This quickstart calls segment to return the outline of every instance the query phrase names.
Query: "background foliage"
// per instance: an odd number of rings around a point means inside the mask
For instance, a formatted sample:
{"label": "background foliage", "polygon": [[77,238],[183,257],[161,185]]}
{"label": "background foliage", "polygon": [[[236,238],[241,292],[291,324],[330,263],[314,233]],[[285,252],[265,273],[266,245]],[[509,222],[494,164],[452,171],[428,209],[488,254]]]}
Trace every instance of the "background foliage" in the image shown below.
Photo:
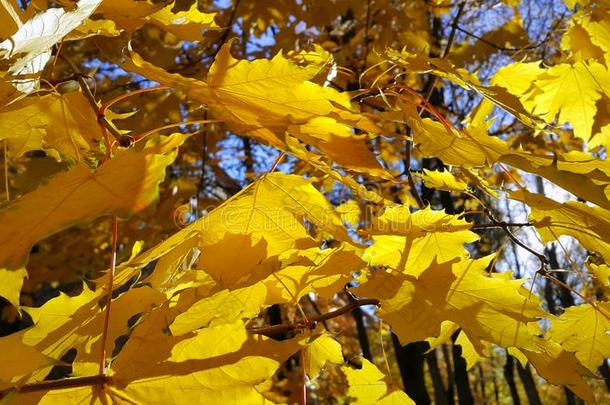
{"label": "background foliage", "polygon": [[0,398],[9,403],[441,403],[602,403],[610,400],[610,303],[610,166],[606,159],[610,130],[610,8],[606,2],[582,0],[501,1],[389,0],[163,1],[144,0],[0,1],[0,137],[4,167],[0,213]]}

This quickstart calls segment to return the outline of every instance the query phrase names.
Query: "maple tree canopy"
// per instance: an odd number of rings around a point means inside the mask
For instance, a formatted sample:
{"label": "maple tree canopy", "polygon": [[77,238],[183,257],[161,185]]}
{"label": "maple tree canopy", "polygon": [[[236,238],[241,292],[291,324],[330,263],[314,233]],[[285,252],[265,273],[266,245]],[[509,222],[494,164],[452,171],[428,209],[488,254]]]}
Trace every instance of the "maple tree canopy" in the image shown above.
{"label": "maple tree canopy", "polygon": [[1,0],[0,5],[0,153],[3,163],[0,190],[0,400],[13,404],[261,404],[265,403],[336,404],[522,403],[610,403],[610,162],[610,3],[600,0],[409,0],[275,0]]}

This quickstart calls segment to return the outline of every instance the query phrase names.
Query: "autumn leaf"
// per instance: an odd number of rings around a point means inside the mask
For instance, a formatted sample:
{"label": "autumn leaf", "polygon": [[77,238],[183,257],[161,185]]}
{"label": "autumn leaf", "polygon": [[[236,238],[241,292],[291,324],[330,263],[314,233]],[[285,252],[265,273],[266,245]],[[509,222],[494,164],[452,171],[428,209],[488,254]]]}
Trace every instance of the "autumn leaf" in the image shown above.
{"label": "autumn leaf", "polygon": [[84,95],[80,92],[76,91],[63,94],[51,94],[33,98],[25,98],[14,103],[0,111],[0,124],[1,138],[6,140],[11,157],[18,157],[30,151],[47,149],[49,154],[55,154],[58,159],[64,157],[70,160],[81,160],[103,140],[102,131],[97,122],[97,118]]}
{"label": "autumn leaf", "polygon": [[520,289],[523,281],[494,278],[485,275],[484,270],[490,264],[492,257],[475,260],[466,259],[442,264],[434,263],[416,279],[412,275],[395,272],[378,271],[371,274],[366,282],[355,291],[363,295],[381,297],[380,315],[392,326],[402,342],[407,343],[439,335],[442,321],[449,320],[459,325],[476,347],[481,347],[480,339],[504,346],[528,347],[534,351],[535,335],[528,331],[527,322],[533,322],[545,313],[539,308],[539,302],[522,295]]}
{"label": "autumn leaf", "polygon": [[102,0],[81,0],[75,10],[67,11],[61,8],[53,8],[37,14],[23,24],[10,38],[0,43],[0,58],[10,62],[9,74],[14,77],[12,81],[16,88],[23,92],[28,93],[36,89],[38,80],[26,77],[32,75],[36,76],[43,70],[51,55],[50,48],[59,42],[69,33],[81,24],[83,20],[90,16],[100,4]]}
{"label": "autumn leaf", "polygon": [[218,53],[205,82],[168,73],[143,60],[138,54],[132,54],[132,60],[124,64],[125,68],[154,80],[183,90],[191,97],[209,106],[215,117],[226,122],[233,131],[255,137],[277,147],[284,147],[284,132],[287,131],[304,142],[317,147],[328,154],[335,161],[357,171],[366,172],[383,177],[391,177],[379,165],[364,143],[364,138],[355,136],[348,125],[376,133],[381,129],[367,117],[353,112],[348,95],[329,87],[324,87],[310,81],[320,70],[323,65],[319,63],[300,66],[286,59],[282,54],[277,54],[272,60],[262,59],[253,61],[237,60],[230,54],[230,44],[225,44]]}
{"label": "autumn leaf", "polygon": [[610,168],[606,150],[610,143],[610,13],[605,2],[591,0],[546,0],[534,5],[508,0],[490,7],[446,0],[305,2],[298,0],[224,2],[109,0],[1,2],[0,13],[0,400],[15,404],[318,403],[453,403],[518,403],[526,397],[530,403],[607,403],[610,318]]}
{"label": "autumn leaf", "polygon": [[578,360],[594,374],[599,366],[609,355],[610,347],[610,337],[608,336],[610,328],[610,308],[606,302],[596,304],[583,304],[569,308],[557,319],[552,321],[551,335],[553,340],[561,344],[564,350],[575,353]]}
{"label": "autumn leaf", "polygon": [[358,359],[362,364],[361,369],[356,369],[346,366],[342,367],[342,371],[346,376],[348,381],[349,387],[348,395],[355,399],[354,403],[361,404],[375,403],[382,404],[402,403],[409,404],[414,403],[405,393],[397,389],[387,382],[387,377],[373,364],[369,361],[363,358]]}
{"label": "autumn leaf", "polygon": [[[34,243],[67,227],[88,222],[100,216],[112,214],[126,216],[144,209],[158,198],[158,184],[165,176],[165,169],[175,158],[175,148],[185,140],[182,135],[175,135],[156,145],[152,145],[140,151],[124,150],[116,157],[101,165],[97,170],[93,171],[83,163],[76,165],[73,169],[56,175],[45,184],[16,200],[0,211],[0,217],[4,226],[0,235],[0,240],[4,241],[0,249],[1,265],[9,269],[15,269],[25,264],[30,249]],[[95,198],[92,203],[89,197]]]}

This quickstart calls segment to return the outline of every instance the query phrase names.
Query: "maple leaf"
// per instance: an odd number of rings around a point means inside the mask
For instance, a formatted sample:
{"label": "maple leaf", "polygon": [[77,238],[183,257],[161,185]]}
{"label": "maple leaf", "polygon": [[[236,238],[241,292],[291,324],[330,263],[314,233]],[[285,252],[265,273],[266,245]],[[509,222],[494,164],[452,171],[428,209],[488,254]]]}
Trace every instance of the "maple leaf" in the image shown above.
{"label": "maple leaf", "polygon": [[535,349],[535,335],[528,331],[527,323],[536,321],[537,317],[545,316],[537,300],[522,295],[520,289],[523,280],[507,280],[485,276],[484,271],[494,257],[489,257],[475,260],[464,259],[460,261],[441,264],[435,263],[416,279],[412,275],[393,272],[377,271],[369,275],[367,281],[355,291],[366,296],[377,296],[381,298],[380,316],[390,323],[404,344],[439,335],[442,321],[449,320],[459,325],[476,346],[482,347],[480,340],[491,342],[505,347],[512,346]]}
{"label": "maple leaf", "polygon": [[471,224],[455,216],[447,214],[442,211],[434,211],[429,207],[412,214],[406,206],[398,207],[387,207],[384,212],[373,221],[373,244],[366,249],[363,259],[367,261],[372,265],[382,265],[403,273],[418,277],[435,262],[439,264],[449,262],[468,255],[463,245],[478,240],[478,235],[470,231]]}
{"label": "maple leaf", "polygon": [[343,364],[343,356],[341,346],[337,341],[327,334],[323,334],[323,335],[311,338],[311,342],[307,343],[303,349],[303,357],[304,365],[307,375],[312,379],[317,377],[328,361],[329,362],[339,364]]}
{"label": "maple leaf", "polygon": [[84,95],[79,91],[62,94],[51,94],[38,97],[25,98],[13,103],[0,111],[0,139],[5,139],[8,144],[8,151],[12,157],[18,157],[32,150],[52,149],[48,153],[53,154],[53,150],[59,153],[58,159],[62,156],[72,160],[81,160],[82,155],[95,149],[98,143],[103,140],[103,133],[97,122],[97,118]]}
{"label": "maple leaf", "polygon": [[[205,270],[204,264],[218,266],[218,270],[211,270],[217,277],[217,281],[221,281],[221,275],[229,287],[237,287],[240,280],[250,274],[251,267],[242,267],[228,266],[224,263],[249,262],[253,264],[265,257],[277,256],[290,249],[297,248],[302,249],[316,246],[318,242],[310,235],[304,221],[306,220],[317,228],[320,233],[326,232],[341,242],[350,240],[339,217],[322,194],[314,188],[308,180],[298,176],[279,173],[270,173],[237,194],[209,214],[171,236],[153,248],[140,254],[120,267],[130,269],[122,272],[117,280],[117,286],[154,260],[161,260],[167,273],[159,278],[162,283],[171,277],[171,270],[177,270],[178,266],[170,264],[180,263],[195,247],[204,250],[211,246],[224,249],[236,249],[235,245],[225,238],[229,233],[240,240],[241,248],[255,248],[250,252],[256,252],[259,245],[256,259],[223,256],[220,262],[211,258],[219,256],[213,254],[208,259],[204,258],[199,268],[196,259],[193,264],[196,268]],[[252,283],[266,277],[265,272],[261,272],[247,282]],[[231,274],[222,271],[230,267]],[[266,252],[262,253],[261,246],[266,246]],[[100,279],[99,283],[103,284],[105,280]]]}
{"label": "maple leaf", "polygon": [[570,64],[562,64],[551,67],[541,72],[533,82],[533,86],[525,96],[525,104],[532,109],[533,113],[542,117],[548,122],[552,122],[556,117],[560,124],[568,122],[572,125],[575,135],[587,141],[591,138],[594,118],[597,112],[596,101],[601,98],[602,94],[610,94],[610,75],[604,66],[593,61]]}
{"label": "maple leaf", "polygon": [[607,197],[606,190],[610,184],[610,167],[607,161],[594,158],[583,152],[573,151],[555,156],[548,156],[513,150],[509,148],[507,144],[498,138],[489,136],[485,133],[487,128],[478,126],[468,128],[462,133],[456,130],[447,128],[440,123],[428,119],[413,121],[413,136],[419,151],[425,156],[434,156],[439,158],[446,164],[456,165],[466,168],[479,167],[496,162],[501,162],[531,173],[537,174],[548,179],[559,186],[588,201],[593,202],[606,209],[610,209],[610,202]]}
{"label": "maple leaf", "polygon": [[[262,400],[261,394],[257,391],[256,386],[272,376],[283,360],[300,349],[301,345],[293,340],[277,342],[262,336],[249,336],[243,333],[244,324],[240,320],[236,325],[216,326],[216,332],[203,330],[197,333],[180,337],[169,336],[163,333],[167,311],[162,307],[149,316],[146,322],[141,323],[133,332],[130,339],[113,365],[115,372],[113,379],[118,387],[122,388],[128,396],[140,401],[153,394],[156,399],[172,401],[176,399],[175,389],[167,390],[168,386],[182,387],[179,402],[204,397],[214,403],[233,402],[238,399],[249,402]],[[209,345],[211,336],[218,342],[225,341],[218,345]],[[227,335],[221,332],[233,327],[233,332]],[[243,332],[237,333],[240,327]],[[179,344],[178,349],[174,349]]]}
{"label": "maple leaf", "polygon": [[575,352],[576,358],[594,374],[599,366],[610,354],[610,305],[607,301],[594,304],[583,304],[567,308],[559,318],[552,320],[551,335],[552,340],[562,345],[563,349],[570,352]]}
{"label": "maple leaf", "polygon": [[74,11],[66,11],[61,8],[52,8],[36,15],[27,21],[8,39],[0,43],[0,57],[11,63],[8,72],[15,78],[11,81],[20,91],[28,93],[34,90],[39,83],[36,79],[26,78],[30,75],[37,75],[43,70],[51,55],[51,47],[59,42],[85,19],[91,15],[100,4],[102,0],[81,0]]}
{"label": "maple leaf", "polygon": [[143,75],[151,79],[183,90],[191,97],[209,106],[215,117],[224,121],[236,132],[253,136],[277,147],[284,148],[284,131],[288,132],[305,142],[317,147],[339,163],[344,164],[353,170],[365,172],[381,177],[392,178],[379,165],[375,158],[365,146],[363,137],[354,136],[349,125],[374,133],[382,130],[366,116],[353,112],[348,95],[329,87],[324,87],[310,81],[320,70],[323,65],[319,62],[301,66],[291,62],[279,52],[272,60],[262,59],[251,61],[234,59],[230,52],[230,44],[225,44],[218,53],[210,69],[207,82],[168,73],[143,60],[138,54],[132,54],[132,60],[122,64],[126,69]]}
{"label": "maple leaf", "polygon": [[551,340],[541,340],[537,342],[538,349],[534,351],[523,351],[527,358],[541,375],[550,383],[565,386],[582,398],[593,403],[595,402],[592,390],[583,377],[589,377],[590,373],[579,363],[574,354],[565,350],[557,343]]}
{"label": "maple leaf", "polygon": [[356,369],[346,366],[342,367],[342,371],[346,376],[349,385],[348,396],[355,399],[354,403],[361,404],[368,404],[372,403],[383,404],[403,403],[404,404],[415,404],[404,392],[399,390],[387,381],[387,378],[373,363],[361,357],[356,360],[362,363],[362,368]]}
{"label": "maple leaf", "polygon": [[441,190],[461,192],[467,190],[468,184],[458,179],[449,171],[432,171],[424,169],[422,174],[417,174],[424,182],[427,187]]}
{"label": "maple leaf", "polygon": [[[120,153],[114,158],[106,162],[93,172],[86,164],[80,163],[70,170],[56,175],[35,190],[13,201],[6,207],[0,210],[0,218],[4,226],[0,232],[0,265],[9,269],[15,269],[25,264],[31,246],[43,238],[73,225],[87,223],[100,216],[112,214],[126,216],[145,208],[158,198],[158,184],[165,176],[165,169],[175,158],[175,148],[186,139],[180,134],[168,138],[156,145],[152,145],[140,151],[127,150]],[[96,198],[92,203],[91,197]]]}
{"label": "maple leaf", "polygon": [[602,255],[606,260],[610,260],[610,244],[607,240],[607,236],[610,231],[610,211],[597,207],[592,207],[576,201],[569,201],[562,204],[541,195],[530,193],[524,190],[520,190],[511,194],[511,198],[525,202],[532,208],[530,218],[545,243],[556,240],[560,235],[569,235],[578,239],[583,246]]}
{"label": "maple leaf", "polygon": [[[255,317],[264,308],[274,304],[297,302],[306,294],[315,292],[318,296],[330,298],[346,284],[350,277],[350,273],[361,269],[364,263],[349,245],[344,245],[336,249],[326,249],[321,251],[317,248],[290,252],[289,258],[283,258],[281,265],[271,274],[257,283],[241,288],[220,290],[207,284],[194,287],[196,295],[192,298],[187,290],[182,294],[178,308],[186,307],[185,311],[177,316],[170,328],[174,334],[180,335],[204,326],[233,321],[237,319],[247,319]],[[206,293],[207,297],[200,299]],[[209,310],[216,307],[216,311]],[[206,315],[201,314],[205,311]]]}
{"label": "maple leaf", "polygon": [[203,13],[199,11],[196,3],[192,5],[188,10],[184,11],[173,12],[176,3],[171,3],[164,7],[160,4],[153,4],[146,2],[129,0],[125,1],[109,0],[111,1],[104,1],[99,7],[98,12],[111,21],[117,23],[120,28],[130,31],[134,31],[140,28],[147,23],[153,24],[175,35],[180,39],[188,41],[198,41],[202,39],[202,31],[206,29],[220,29],[214,19],[215,13]]}

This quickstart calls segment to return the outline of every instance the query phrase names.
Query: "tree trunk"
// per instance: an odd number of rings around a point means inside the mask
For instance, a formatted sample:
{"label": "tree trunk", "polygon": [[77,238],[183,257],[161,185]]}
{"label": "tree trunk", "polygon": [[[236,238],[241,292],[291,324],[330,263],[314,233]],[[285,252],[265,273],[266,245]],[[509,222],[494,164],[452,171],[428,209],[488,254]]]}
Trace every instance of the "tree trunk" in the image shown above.
{"label": "tree trunk", "polygon": [[606,359],[603,364],[599,367],[600,374],[601,374],[605,381],[606,386],[609,392],[610,390],[610,368],[608,365],[608,363]]}
{"label": "tree trunk", "polygon": [[507,353],[506,362],[504,366],[504,375],[510,390],[511,396],[513,400],[513,404],[520,405],[520,400],[516,384],[514,377],[514,360],[512,356]]}
{"label": "tree trunk", "polygon": [[364,324],[364,315],[361,309],[358,307],[351,312],[355,320],[357,328],[358,338],[362,353],[362,355],[366,360],[372,361],[372,356],[369,342],[368,337],[367,330]]}
{"label": "tree trunk", "polygon": [[461,355],[462,349],[460,345],[453,345],[452,348],[454,368],[455,380],[458,396],[458,401],[460,405],[469,404],[473,404],[474,400],[470,388],[468,375],[466,362]]}
{"label": "tree trunk", "polygon": [[484,373],[483,368],[479,362],[478,366],[479,376],[479,384],[481,392],[481,396],[482,404],[485,405],[487,404],[486,394],[485,383],[485,377]]}
{"label": "tree trunk", "polygon": [[455,383],[453,371],[451,357],[448,348],[448,344],[443,344],[442,347],[443,356],[445,360],[446,365],[447,377],[447,397],[449,405],[454,405],[455,401],[454,396],[455,388]]}
{"label": "tree trunk", "polygon": [[393,333],[392,337],[398,364],[406,394],[419,405],[427,405],[431,403],[428,393],[426,389],[424,374],[424,354],[428,347],[427,342],[417,342],[408,344],[403,347],[400,343],[397,336]]}
{"label": "tree trunk", "polygon": [[434,390],[435,404],[440,405],[448,405],[449,403],[446,390],[443,383],[442,378],[438,364],[437,352],[438,351],[434,350],[426,355],[426,359],[433,384]]}
{"label": "tree trunk", "polygon": [[537,390],[535,382],[532,375],[530,365],[528,364],[524,368],[518,361],[516,366],[525,391],[530,405],[542,405]]}

